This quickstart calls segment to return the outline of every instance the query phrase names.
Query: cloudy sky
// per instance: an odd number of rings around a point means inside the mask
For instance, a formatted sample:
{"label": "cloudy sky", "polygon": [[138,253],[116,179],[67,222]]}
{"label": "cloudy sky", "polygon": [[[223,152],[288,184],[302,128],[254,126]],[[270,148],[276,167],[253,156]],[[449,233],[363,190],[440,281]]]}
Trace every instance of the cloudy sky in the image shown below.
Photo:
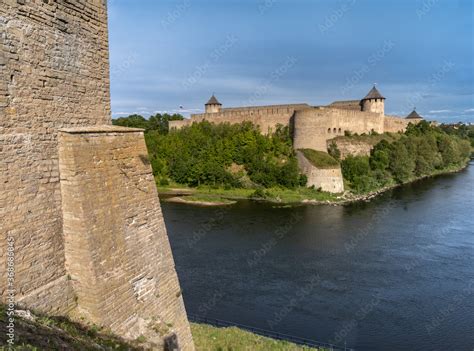
{"label": "cloudy sky", "polygon": [[114,118],[137,112],[145,116],[159,112],[180,112],[186,115],[201,112],[207,99],[214,92],[224,107],[307,102],[314,105],[327,104],[335,100],[361,99],[375,83],[385,97],[387,114],[407,115],[414,107],[425,117],[442,121],[474,121],[474,55],[473,0],[208,0],[109,0],[112,107]]}

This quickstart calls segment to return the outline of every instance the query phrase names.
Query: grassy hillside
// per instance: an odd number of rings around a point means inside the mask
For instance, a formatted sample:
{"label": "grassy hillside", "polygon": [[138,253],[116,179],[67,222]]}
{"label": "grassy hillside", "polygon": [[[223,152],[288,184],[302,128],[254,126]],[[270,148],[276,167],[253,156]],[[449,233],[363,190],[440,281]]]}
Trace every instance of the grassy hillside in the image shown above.
{"label": "grassy hillside", "polygon": [[[87,326],[64,317],[52,317],[41,315],[32,315],[31,318],[15,318],[15,327],[16,343],[12,350],[29,350],[33,351],[52,350],[90,351],[103,350],[134,351],[148,350],[144,346],[145,339],[139,338],[134,341],[126,341],[112,334],[105,330],[92,325]],[[303,347],[283,341],[279,341],[257,335],[235,328],[216,328],[208,325],[192,323],[191,327],[197,351],[249,350],[292,351],[315,350],[307,347]],[[4,332],[6,329],[6,315],[4,306],[0,306],[0,327]],[[5,333],[0,333],[0,350],[11,350],[6,347],[6,338]]]}

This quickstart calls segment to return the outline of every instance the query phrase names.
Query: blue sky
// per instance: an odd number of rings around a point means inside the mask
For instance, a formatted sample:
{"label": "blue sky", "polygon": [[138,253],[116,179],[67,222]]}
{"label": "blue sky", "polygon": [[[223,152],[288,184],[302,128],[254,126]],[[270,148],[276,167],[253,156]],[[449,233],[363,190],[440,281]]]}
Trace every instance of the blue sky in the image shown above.
{"label": "blue sky", "polygon": [[473,1],[466,0],[175,0],[109,0],[109,23],[112,109],[114,118],[137,112],[146,116],[160,112],[200,113],[213,91],[224,107],[305,102],[314,105],[324,105],[336,100],[361,99],[375,83],[386,99],[386,113],[405,116],[416,106],[419,113],[428,118],[445,122],[454,121],[474,122],[474,54]]}

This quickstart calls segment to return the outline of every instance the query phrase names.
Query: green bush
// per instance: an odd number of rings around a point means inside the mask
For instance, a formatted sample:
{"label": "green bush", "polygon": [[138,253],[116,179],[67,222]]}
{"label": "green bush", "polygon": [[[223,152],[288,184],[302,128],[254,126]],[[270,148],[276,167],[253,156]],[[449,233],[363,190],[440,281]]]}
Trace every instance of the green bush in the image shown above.
{"label": "green bush", "polygon": [[340,151],[337,145],[334,141],[332,141],[329,146],[328,149],[328,154],[335,159],[335,160],[340,161],[341,155]]}
{"label": "green bush", "polygon": [[161,178],[159,182],[159,185],[162,186],[168,186],[169,184],[169,182],[167,178]]}
{"label": "green bush", "polygon": [[250,196],[250,198],[255,199],[266,199],[267,197],[267,193],[261,188],[257,188]]}

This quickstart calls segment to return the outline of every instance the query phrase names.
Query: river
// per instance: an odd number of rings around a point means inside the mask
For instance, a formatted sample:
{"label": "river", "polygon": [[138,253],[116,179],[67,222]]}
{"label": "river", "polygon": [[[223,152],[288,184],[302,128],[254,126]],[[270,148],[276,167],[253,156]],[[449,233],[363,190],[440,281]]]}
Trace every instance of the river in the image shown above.
{"label": "river", "polygon": [[423,180],[390,191],[369,202],[343,206],[305,205],[291,207],[250,201],[240,201],[233,206],[218,208],[204,207],[162,202],[162,208],[188,313],[220,319],[316,340],[364,350],[474,350],[474,169],[471,161],[471,166],[461,172]]}

